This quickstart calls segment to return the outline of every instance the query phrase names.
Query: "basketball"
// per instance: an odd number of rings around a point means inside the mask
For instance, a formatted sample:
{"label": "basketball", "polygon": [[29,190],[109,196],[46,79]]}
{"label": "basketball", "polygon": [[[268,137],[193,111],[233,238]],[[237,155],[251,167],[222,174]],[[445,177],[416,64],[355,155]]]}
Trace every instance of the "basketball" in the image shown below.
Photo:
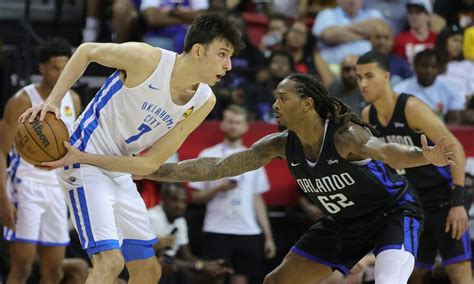
{"label": "basketball", "polygon": [[64,156],[67,151],[62,142],[69,140],[69,134],[66,126],[62,120],[56,119],[53,113],[47,113],[43,121],[39,121],[38,117],[31,123],[27,120],[18,126],[15,138],[15,142],[16,150],[25,161],[33,165],[39,166],[43,162],[58,160]]}

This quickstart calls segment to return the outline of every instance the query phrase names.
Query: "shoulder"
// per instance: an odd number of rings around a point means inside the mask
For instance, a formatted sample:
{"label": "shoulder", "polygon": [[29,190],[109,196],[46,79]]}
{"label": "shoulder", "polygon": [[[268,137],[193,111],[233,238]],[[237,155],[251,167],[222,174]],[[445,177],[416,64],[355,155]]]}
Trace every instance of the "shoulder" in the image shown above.
{"label": "shoulder", "polygon": [[370,104],[366,106],[362,109],[361,116],[362,120],[366,122],[369,122],[369,114],[371,106]]}
{"label": "shoulder", "polygon": [[286,156],[285,152],[288,135],[288,131],[282,131],[284,132],[273,133],[266,136],[262,138],[256,142],[251,146],[251,149],[256,150],[258,154],[266,155],[270,156],[275,157],[285,158]]}
{"label": "shoulder", "polygon": [[349,128],[345,129],[340,128],[334,135],[334,144],[340,156],[344,157],[348,157],[352,151],[353,147],[359,147],[366,144],[372,135],[369,130],[362,126],[354,123],[350,123]]}
{"label": "shoulder", "polygon": [[28,95],[24,89],[21,89],[11,97],[8,100],[6,105],[5,110],[8,110],[10,108],[15,108],[15,110],[20,110],[20,108],[22,112],[28,108],[31,107],[31,101]]}

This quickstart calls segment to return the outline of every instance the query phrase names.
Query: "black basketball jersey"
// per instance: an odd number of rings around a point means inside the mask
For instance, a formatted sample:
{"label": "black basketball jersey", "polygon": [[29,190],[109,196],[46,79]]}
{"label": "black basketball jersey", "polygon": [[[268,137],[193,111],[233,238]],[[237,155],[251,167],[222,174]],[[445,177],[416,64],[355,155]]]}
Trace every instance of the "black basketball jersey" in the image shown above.
{"label": "black basketball jersey", "polygon": [[[449,201],[450,191],[450,187],[452,180],[449,166],[439,167],[432,165],[419,166],[421,167],[408,168],[396,171],[400,174],[404,174],[408,180],[418,192],[425,207],[427,202],[436,203],[430,205],[439,206]],[[392,142],[412,146],[416,146],[421,147],[421,133],[417,133],[408,126],[405,114],[405,107],[408,99],[411,95],[401,93],[398,97],[391,120],[386,127],[382,126],[377,117],[377,111],[374,106],[370,106],[369,113],[369,121],[379,132],[379,137],[383,138],[385,142],[390,143]],[[429,145],[433,145],[432,141],[428,141]]]}
{"label": "black basketball jersey", "polygon": [[340,126],[332,121],[326,120],[324,138],[318,160],[314,165],[306,159],[301,143],[294,132],[289,130],[286,147],[286,155],[289,169],[302,190],[318,207],[337,221],[347,222],[362,217],[373,218],[373,214],[378,215],[391,210],[402,204],[414,202],[416,205],[417,199],[416,193],[408,188],[407,181],[381,162],[370,159],[354,162],[346,160],[339,155],[334,144],[334,135]]}

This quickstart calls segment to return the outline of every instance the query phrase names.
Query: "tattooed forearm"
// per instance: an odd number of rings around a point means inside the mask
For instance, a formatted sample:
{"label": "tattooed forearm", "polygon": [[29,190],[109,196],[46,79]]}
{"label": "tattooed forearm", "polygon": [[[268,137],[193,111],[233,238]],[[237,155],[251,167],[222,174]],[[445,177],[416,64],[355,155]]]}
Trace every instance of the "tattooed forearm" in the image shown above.
{"label": "tattooed forearm", "polygon": [[158,170],[152,174],[151,178],[155,180],[168,181],[195,181],[216,180],[224,177],[235,176],[258,168],[264,165],[269,160],[265,159],[262,159],[251,150],[247,150],[245,151],[239,152],[223,158],[199,158],[172,164],[163,164]]}
{"label": "tattooed forearm", "polygon": [[286,141],[286,135],[280,133],[267,136],[256,142],[250,149],[232,154],[226,157],[218,158],[200,158],[183,161],[178,163],[166,164],[163,165],[151,175],[145,178],[163,181],[197,181],[214,180],[226,177],[236,176],[243,173],[257,169],[261,167],[273,159],[279,157],[283,158]]}

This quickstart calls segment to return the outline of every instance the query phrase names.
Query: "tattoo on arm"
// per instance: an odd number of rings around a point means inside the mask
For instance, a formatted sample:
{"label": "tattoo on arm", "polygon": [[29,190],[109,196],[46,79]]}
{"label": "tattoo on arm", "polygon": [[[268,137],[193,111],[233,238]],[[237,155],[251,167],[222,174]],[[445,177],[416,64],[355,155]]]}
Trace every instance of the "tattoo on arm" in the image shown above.
{"label": "tattoo on arm", "polygon": [[152,179],[164,181],[193,181],[216,180],[224,177],[235,176],[250,171],[254,170],[264,165],[273,159],[278,158],[285,158],[285,150],[287,133],[281,133],[271,134],[254,143],[250,149],[232,154],[226,157],[216,158],[200,158],[187,160],[177,163],[163,165],[151,175]]}

